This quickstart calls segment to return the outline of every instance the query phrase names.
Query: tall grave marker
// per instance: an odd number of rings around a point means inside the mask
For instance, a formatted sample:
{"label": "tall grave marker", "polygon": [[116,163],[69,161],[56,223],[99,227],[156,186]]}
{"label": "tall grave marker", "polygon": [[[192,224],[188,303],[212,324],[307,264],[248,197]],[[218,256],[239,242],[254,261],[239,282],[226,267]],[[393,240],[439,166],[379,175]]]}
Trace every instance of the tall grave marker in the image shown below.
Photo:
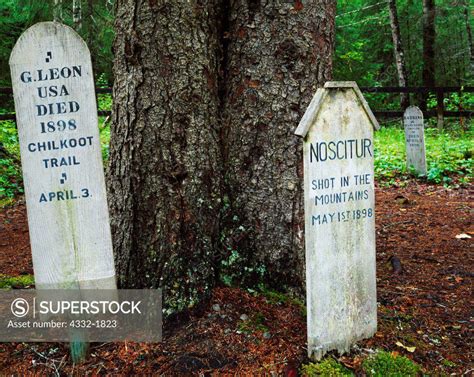
{"label": "tall grave marker", "polygon": [[424,124],[422,111],[417,106],[409,106],[404,113],[404,124],[406,148],[407,168],[413,168],[416,173],[420,175],[427,175],[426,156],[424,134]]}
{"label": "tall grave marker", "polygon": [[97,111],[90,53],[84,41],[70,28],[57,22],[42,22],[34,25],[22,34],[11,53],[10,64],[20,145],[30,237],[36,286],[40,288],[93,288],[115,289],[115,274],[101,151],[99,139]]}
{"label": "tall grave marker", "polygon": [[304,176],[305,228],[308,341],[308,356],[320,359],[328,350],[348,351],[353,342],[373,335],[377,329],[375,258],[375,231],[373,130],[379,126],[356,84],[352,82],[327,82],[324,88],[318,89],[294,134],[304,138]]}

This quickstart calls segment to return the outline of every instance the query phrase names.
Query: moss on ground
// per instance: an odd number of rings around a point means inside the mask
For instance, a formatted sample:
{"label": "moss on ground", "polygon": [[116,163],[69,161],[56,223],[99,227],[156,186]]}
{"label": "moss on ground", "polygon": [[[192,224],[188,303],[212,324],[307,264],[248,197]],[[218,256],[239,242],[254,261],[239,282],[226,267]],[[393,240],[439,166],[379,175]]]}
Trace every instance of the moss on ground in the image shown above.
{"label": "moss on ground", "polygon": [[6,275],[0,274],[0,289],[7,289],[14,288],[18,289],[31,287],[34,283],[34,279],[33,275],[10,276]]}

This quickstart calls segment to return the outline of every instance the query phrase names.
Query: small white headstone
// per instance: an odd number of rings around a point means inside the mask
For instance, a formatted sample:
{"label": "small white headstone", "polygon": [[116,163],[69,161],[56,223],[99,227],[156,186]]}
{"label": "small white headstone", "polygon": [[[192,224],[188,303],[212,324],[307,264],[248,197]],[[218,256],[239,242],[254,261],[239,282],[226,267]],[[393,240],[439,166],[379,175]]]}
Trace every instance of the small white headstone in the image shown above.
{"label": "small white headstone", "polygon": [[378,128],[378,124],[356,84],[352,82],[327,82],[325,87],[317,91],[295,133],[304,138],[304,180],[307,308],[308,334],[308,355],[319,360],[328,350],[348,351],[354,341],[372,336],[376,332],[377,322],[375,260],[375,230],[373,129]]}
{"label": "small white headstone", "polygon": [[404,113],[404,123],[406,147],[407,168],[413,168],[416,173],[420,175],[427,175],[426,157],[424,137],[424,124],[422,111],[417,106],[409,106]]}
{"label": "small white headstone", "polygon": [[54,22],[45,22],[34,25],[21,35],[11,54],[10,64],[20,145],[31,244],[36,286],[42,288],[115,288],[115,274],[98,125],[97,111],[90,53],[84,41],[70,27]]}

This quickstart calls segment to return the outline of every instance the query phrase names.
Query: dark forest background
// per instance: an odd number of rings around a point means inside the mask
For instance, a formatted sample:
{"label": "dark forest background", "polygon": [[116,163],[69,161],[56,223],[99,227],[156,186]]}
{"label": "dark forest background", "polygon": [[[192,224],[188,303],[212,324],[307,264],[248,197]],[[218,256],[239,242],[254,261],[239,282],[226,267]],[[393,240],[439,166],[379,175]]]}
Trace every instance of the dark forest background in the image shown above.
{"label": "dark forest background", "polygon": [[[56,16],[66,24],[75,28],[87,43],[91,51],[97,84],[101,86],[109,86],[113,84],[112,68],[113,54],[112,47],[114,36],[114,0],[99,1],[93,0],[71,1],[3,0],[0,5],[0,86],[11,86],[8,62],[9,56],[15,42],[21,33],[36,22],[51,20]],[[397,70],[395,64],[391,31],[388,2],[377,0],[339,0],[337,4],[336,27],[336,44],[333,76],[335,80],[348,80],[355,81],[361,86],[398,86]],[[435,69],[434,76],[436,86],[466,86],[473,85],[472,36],[472,15],[473,7],[468,0],[436,0],[434,51]],[[397,0],[397,5],[402,47],[405,55],[408,86],[423,86],[423,2],[419,0]],[[377,94],[368,97],[373,106],[389,109],[399,107],[398,95]],[[73,6],[80,7],[80,12],[74,17]]]}

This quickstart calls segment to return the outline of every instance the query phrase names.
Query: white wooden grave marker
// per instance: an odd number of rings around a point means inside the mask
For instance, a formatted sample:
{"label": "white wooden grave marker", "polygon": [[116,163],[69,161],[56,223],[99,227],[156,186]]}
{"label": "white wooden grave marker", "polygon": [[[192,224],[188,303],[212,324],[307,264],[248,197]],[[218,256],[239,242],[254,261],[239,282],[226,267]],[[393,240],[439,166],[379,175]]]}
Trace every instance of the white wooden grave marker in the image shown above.
{"label": "white wooden grave marker", "polygon": [[304,177],[305,229],[307,303],[308,355],[319,360],[327,351],[336,349],[340,352],[348,351],[352,343],[360,339],[372,336],[377,329],[375,258],[375,231],[373,130],[379,126],[355,82],[329,82],[317,91],[294,134],[304,138]]}
{"label": "white wooden grave marker", "polygon": [[427,175],[426,156],[424,134],[424,124],[422,111],[417,106],[409,106],[404,113],[404,123],[405,135],[406,149],[407,167],[408,169],[413,168],[418,175]]}
{"label": "white wooden grave marker", "polygon": [[40,288],[94,288],[115,289],[115,274],[98,125],[97,111],[90,53],[84,41],[70,28],[57,22],[42,22],[31,27],[20,36],[11,54],[10,64],[20,145],[31,244],[36,286]]}

